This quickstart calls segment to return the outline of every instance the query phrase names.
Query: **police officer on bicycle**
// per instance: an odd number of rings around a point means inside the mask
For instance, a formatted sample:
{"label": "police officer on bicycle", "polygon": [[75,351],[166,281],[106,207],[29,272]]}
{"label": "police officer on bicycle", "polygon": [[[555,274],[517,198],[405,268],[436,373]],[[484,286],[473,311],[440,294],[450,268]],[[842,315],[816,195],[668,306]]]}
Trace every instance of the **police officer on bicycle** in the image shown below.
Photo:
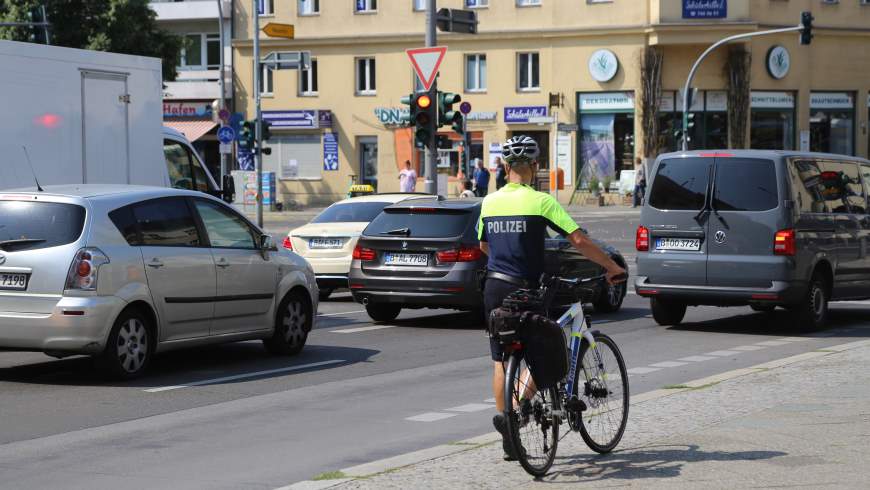
{"label": "police officer on bicycle", "polygon": [[[544,270],[544,258],[546,231],[548,227],[566,237],[575,248],[587,258],[605,268],[608,281],[626,272],[583,233],[575,222],[555,199],[548,194],[536,191],[530,186],[538,168],[539,146],[531,137],[521,135],[510,138],[503,146],[502,152],[507,172],[508,183],[498,191],[487,196],[483,201],[478,230],[481,250],[489,256],[484,294],[485,313],[488,319],[492,310],[501,306],[502,302],[510,293],[522,288],[534,288]],[[506,461],[515,459],[507,434],[503,400],[505,368],[503,364],[503,351],[497,340],[490,338],[491,355],[494,362],[492,386],[498,413],[493,419],[494,426],[502,435]]]}

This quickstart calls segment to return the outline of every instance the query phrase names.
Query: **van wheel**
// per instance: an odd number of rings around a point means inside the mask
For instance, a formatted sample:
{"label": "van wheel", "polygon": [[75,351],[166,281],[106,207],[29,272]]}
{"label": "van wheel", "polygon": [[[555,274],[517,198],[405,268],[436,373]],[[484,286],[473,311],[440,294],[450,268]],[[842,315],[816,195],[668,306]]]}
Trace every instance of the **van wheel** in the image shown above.
{"label": "van wheel", "polygon": [[263,340],[264,345],[269,352],[275,355],[294,355],[299,353],[303,348],[306,342],[308,333],[311,329],[312,321],[311,308],[310,304],[304,296],[297,292],[290,292],[280,303],[276,320],[275,330],[272,337]]}
{"label": "van wheel", "polygon": [[377,322],[388,322],[396,319],[401,311],[401,306],[390,304],[366,304],[366,310],[371,319]]}
{"label": "van wheel", "polygon": [[814,330],[823,327],[827,320],[828,314],[828,295],[825,282],[817,276],[814,276],[803,300],[789,307],[792,315],[794,326],[802,330]]}
{"label": "van wheel", "polygon": [[145,371],[152,357],[152,347],[150,318],[137,309],[131,308],[122,312],[116,320],[108,338],[107,344],[102,354],[97,359],[99,366],[115,379],[133,379],[142,375]]}
{"label": "van wheel", "polygon": [[596,312],[603,313],[612,313],[618,311],[622,304],[627,291],[627,282],[624,281],[617,284],[607,284],[601,291],[597,299],[593,304]]}
{"label": "van wheel", "polygon": [[651,308],[654,320],[660,325],[665,326],[670,326],[677,325],[682,322],[687,309],[687,305],[683,303],[664,301],[657,298],[650,298]]}

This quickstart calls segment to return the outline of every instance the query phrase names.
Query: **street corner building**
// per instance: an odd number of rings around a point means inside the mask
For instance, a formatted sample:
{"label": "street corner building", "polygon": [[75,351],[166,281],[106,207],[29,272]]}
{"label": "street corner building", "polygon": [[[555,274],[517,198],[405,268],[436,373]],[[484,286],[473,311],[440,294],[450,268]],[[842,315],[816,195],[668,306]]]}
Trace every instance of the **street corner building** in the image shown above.
{"label": "street corner building", "polygon": [[[439,138],[439,166],[449,171],[448,194],[457,194],[468,173],[465,162],[479,159],[494,171],[501,143],[516,133],[532,136],[541,146],[539,188],[548,189],[552,169],[561,171],[564,187],[557,199],[568,203],[593,177],[624,194],[633,188],[635,167],[662,152],[678,149],[684,112],[681,91],[693,62],[712,43],[731,35],[799,25],[802,10],[810,10],[815,18],[812,44],[801,46],[799,33],[764,36],[722,47],[704,61],[696,76],[689,111],[689,149],[747,148],[820,151],[868,157],[870,98],[870,2],[859,0],[824,1],[728,0],[438,0],[438,7],[476,10],[479,22],[477,34],[438,33],[438,44],[449,48],[439,71],[438,90],[457,93],[472,106],[467,118],[470,145],[446,127]],[[419,175],[417,190],[423,190],[424,155],[402,117],[407,111],[400,98],[423,89],[404,50],[424,46],[426,0],[258,0],[261,27],[270,21],[295,25],[295,39],[271,38],[260,32],[261,57],[277,51],[309,51],[312,57],[308,70],[278,70],[262,67],[260,89],[264,119],[272,122],[271,155],[263,157],[263,171],[275,174],[277,200],[305,205],[330,203],[346,195],[351,183],[371,184],[380,192],[399,191],[399,173],[408,159]],[[254,118],[251,1],[233,2],[234,107],[248,119]]]}

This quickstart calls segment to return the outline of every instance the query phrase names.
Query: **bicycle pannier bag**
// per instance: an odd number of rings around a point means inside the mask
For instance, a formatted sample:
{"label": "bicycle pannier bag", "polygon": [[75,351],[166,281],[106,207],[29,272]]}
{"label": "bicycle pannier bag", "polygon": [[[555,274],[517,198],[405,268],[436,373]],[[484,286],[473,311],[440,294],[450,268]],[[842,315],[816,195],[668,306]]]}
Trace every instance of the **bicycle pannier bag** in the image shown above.
{"label": "bicycle pannier bag", "polygon": [[538,389],[547,389],[553,387],[567,375],[569,368],[567,354],[567,345],[563,332],[556,322],[544,316],[530,312],[523,312],[521,320],[521,338],[524,348],[524,355],[532,373],[533,378]]}

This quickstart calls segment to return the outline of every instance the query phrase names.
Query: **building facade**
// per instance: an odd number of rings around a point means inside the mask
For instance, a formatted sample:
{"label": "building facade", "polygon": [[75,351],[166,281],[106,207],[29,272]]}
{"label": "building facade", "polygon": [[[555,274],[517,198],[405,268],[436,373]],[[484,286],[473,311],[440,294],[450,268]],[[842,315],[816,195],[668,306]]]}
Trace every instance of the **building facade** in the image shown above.
{"label": "building facade", "polygon": [[[182,132],[192,143],[216,177],[220,175],[220,163],[219,144],[216,134],[218,124],[213,112],[220,106],[219,100],[223,98],[225,106],[232,101],[232,19],[233,2],[229,0],[152,0],[150,7],[157,13],[157,26],[180,36],[184,39],[176,80],[165,84],[163,103],[164,124]],[[220,82],[220,50],[224,50],[224,93],[222,97]],[[224,34],[223,47],[221,43],[221,28]]]}
{"label": "building facade", "polygon": [[[678,147],[683,108],[679,92],[695,59],[712,43],[729,35],[797,25],[804,9],[816,16],[813,44],[800,46],[798,33],[760,37],[713,53],[701,66],[693,84],[698,90],[690,105],[690,148],[743,147],[816,150],[867,156],[870,96],[870,3],[862,0],[740,0],[699,2],[672,0],[438,0],[438,7],[477,9],[479,21],[478,35],[438,33],[438,44],[449,47],[438,77],[439,90],[457,93],[473,105],[466,124],[471,135],[470,156],[492,164],[499,144],[513,134],[530,134],[542,146],[542,167],[563,170],[566,189],[558,198],[568,200],[572,189],[591,176],[618,180],[622,171],[633,169],[639,159]],[[331,202],[345,195],[350,182],[371,183],[381,192],[398,191],[398,173],[407,159],[422,173],[421,152],[414,146],[411,130],[401,125],[402,97],[420,87],[404,50],[424,45],[425,0],[259,0],[261,27],[270,21],[295,25],[295,40],[269,38],[261,33],[261,55],[274,51],[310,51],[313,61],[309,70],[263,70],[261,87],[264,118],[273,121],[272,155],[264,157],[264,170],[276,173],[280,198],[306,204]],[[251,1],[234,3],[236,108],[253,118]],[[440,161],[451,166],[450,192],[454,194],[465,147],[447,130]],[[661,81],[652,88],[661,94],[656,101],[645,100],[642,68],[649,60],[651,47],[661,60]],[[641,105],[657,108],[656,125],[643,121]]]}

